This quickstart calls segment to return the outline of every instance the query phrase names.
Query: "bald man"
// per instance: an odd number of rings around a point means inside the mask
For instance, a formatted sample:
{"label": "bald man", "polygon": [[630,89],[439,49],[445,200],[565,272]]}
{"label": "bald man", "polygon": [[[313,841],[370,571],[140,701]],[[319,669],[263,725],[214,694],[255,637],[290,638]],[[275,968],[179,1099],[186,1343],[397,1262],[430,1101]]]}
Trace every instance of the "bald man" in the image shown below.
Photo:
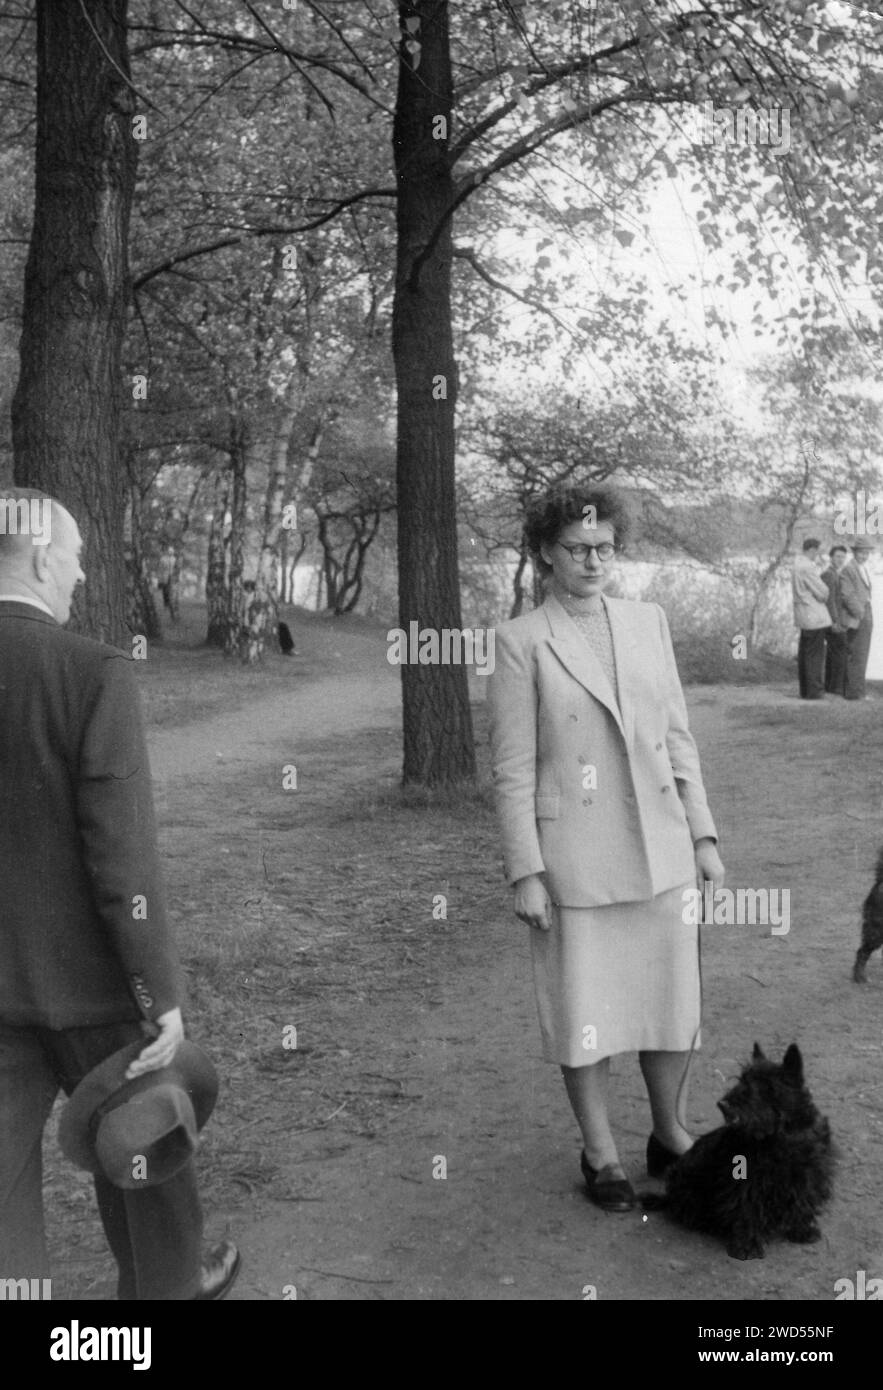
{"label": "bald man", "polygon": [[[134,1076],[169,1065],[183,1038],[182,975],[166,919],[145,740],[131,662],[121,650],[64,631],[76,586],[85,580],[80,561],[82,542],[76,521],[58,502],[30,489],[0,489],[0,1032],[0,1279],[42,1279],[48,1276],[42,1197],[42,1133],[59,1089],[69,1093],[98,1063],[138,1039],[146,1043],[126,1074]],[[225,1241],[202,1259],[202,1215],[192,1161],[166,1183],[134,1192],[114,1187],[100,1175],[94,1178],[99,1211],[118,1269],[118,1298],[141,1300],[214,1300],[226,1296],[239,1268],[237,1248]],[[133,900],[147,899],[147,921],[133,918]]]}

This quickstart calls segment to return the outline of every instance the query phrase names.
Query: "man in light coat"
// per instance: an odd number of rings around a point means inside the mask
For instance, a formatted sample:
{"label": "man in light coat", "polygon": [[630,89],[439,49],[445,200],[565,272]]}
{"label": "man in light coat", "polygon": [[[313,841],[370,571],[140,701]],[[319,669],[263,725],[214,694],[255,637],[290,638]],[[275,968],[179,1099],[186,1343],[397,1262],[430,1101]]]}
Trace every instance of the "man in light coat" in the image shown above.
{"label": "man in light coat", "polygon": [[807,538],[803,543],[802,553],[795,560],[792,576],[792,587],[795,624],[800,631],[798,651],[799,698],[807,700],[824,700],[824,671],[827,634],[831,624],[831,617],[828,607],[828,589],[819,571],[818,562],[821,544],[817,538]]}

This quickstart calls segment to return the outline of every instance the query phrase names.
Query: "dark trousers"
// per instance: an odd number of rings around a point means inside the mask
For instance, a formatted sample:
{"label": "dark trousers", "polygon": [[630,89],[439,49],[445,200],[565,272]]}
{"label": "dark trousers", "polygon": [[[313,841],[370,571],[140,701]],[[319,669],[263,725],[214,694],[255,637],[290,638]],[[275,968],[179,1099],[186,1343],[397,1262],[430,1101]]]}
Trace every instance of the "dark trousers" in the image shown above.
{"label": "dark trousers", "polygon": [[[81,1079],[100,1062],[130,1042],[145,1037],[137,1021],[57,1031],[40,1028],[13,1027],[0,1021],[0,1278],[42,1279],[49,1276],[42,1197],[42,1134],[60,1087],[69,1095]],[[126,1300],[183,1300],[192,1298],[198,1286],[201,1261],[202,1219],[194,1164],[190,1162],[168,1182],[145,1190],[123,1191],[96,1174],[95,1181],[98,1206],[108,1243],[118,1265],[118,1298]]]}
{"label": "dark trousers", "polygon": [[829,629],[821,628],[811,630],[801,629],[798,648],[798,669],[800,697],[806,699],[823,699],[826,637]]}
{"label": "dark trousers", "polygon": [[845,688],[847,646],[846,642],[847,632],[836,633],[833,628],[828,630],[825,669],[825,690],[830,693],[843,696]]}
{"label": "dark trousers", "polygon": [[862,700],[865,695],[865,676],[873,627],[873,618],[869,604],[858,628],[848,630],[846,637],[845,699]]}

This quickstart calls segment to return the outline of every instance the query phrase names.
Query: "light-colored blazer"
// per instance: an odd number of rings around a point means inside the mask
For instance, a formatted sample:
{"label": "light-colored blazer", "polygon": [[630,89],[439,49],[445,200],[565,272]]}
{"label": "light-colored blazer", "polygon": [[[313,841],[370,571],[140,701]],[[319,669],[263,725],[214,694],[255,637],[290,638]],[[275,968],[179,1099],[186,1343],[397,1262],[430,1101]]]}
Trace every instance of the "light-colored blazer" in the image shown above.
{"label": "light-colored blazer", "polygon": [[489,680],[492,763],[506,877],[510,884],[527,875],[543,873],[553,903],[575,907],[648,899],[668,889],[695,881],[693,842],[717,834],[706,800],[696,745],[688,728],[687,714],[665,615],[657,604],[605,597],[611,626],[620,706],[601,664],[559,601],[552,595],[535,611],[496,628],[495,669]]}
{"label": "light-colored blazer", "polygon": [[816,630],[830,626],[831,618],[828,609],[828,589],[816,564],[803,553],[796,557],[792,573],[792,589],[795,626],[802,630]]}
{"label": "light-colored blazer", "polygon": [[867,608],[871,601],[871,590],[866,584],[854,559],[850,559],[840,572],[840,594],[842,613],[841,623],[848,629],[857,629],[867,613]]}

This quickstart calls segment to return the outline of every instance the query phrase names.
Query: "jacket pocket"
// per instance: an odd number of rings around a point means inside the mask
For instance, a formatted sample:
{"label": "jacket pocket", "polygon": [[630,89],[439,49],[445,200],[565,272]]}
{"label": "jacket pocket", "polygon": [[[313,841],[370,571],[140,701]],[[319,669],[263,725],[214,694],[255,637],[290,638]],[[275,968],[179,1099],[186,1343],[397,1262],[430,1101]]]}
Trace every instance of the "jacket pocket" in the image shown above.
{"label": "jacket pocket", "polygon": [[560,814],[560,797],[557,793],[552,795],[537,795],[535,799],[535,814],[537,819],[551,819],[558,818]]}

